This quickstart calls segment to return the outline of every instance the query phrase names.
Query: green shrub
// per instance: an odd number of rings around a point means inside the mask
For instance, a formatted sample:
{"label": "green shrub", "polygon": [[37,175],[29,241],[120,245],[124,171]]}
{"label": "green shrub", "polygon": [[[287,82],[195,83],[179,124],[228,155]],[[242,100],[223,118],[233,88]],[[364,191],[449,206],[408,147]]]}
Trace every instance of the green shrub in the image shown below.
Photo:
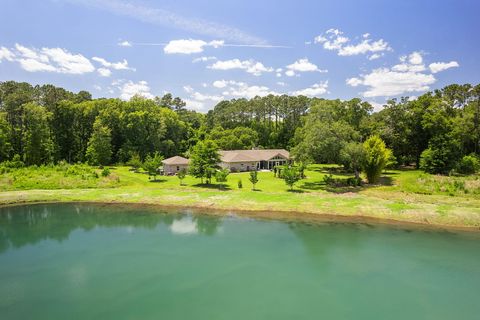
{"label": "green shrub", "polygon": [[323,180],[326,185],[332,185],[335,180],[332,175],[333,174],[331,174],[323,176]]}
{"label": "green shrub", "polygon": [[477,172],[480,168],[480,163],[478,159],[474,156],[472,155],[466,155],[457,163],[456,168],[455,168],[458,173],[465,174],[473,174]]}
{"label": "green shrub", "polygon": [[106,177],[110,175],[110,169],[108,168],[104,168],[101,173],[102,177]]}
{"label": "green shrub", "polygon": [[289,186],[291,190],[293,190],[294,184],[300,180],[301,178],[300,174],[297,169],[298,168],[292,167],[288,167],[284,169],[283,168],[283,172],[282,177],[287,185]]}
{"label": "green shrub", "polygon": [[180,181],[180,185],[183,185],[183,180],[186,176],[187,174],[187,170],[184,168],[183,168],[177,173],[177,177],[178,177]]}
{"label": "green shrub", "polygon": [[243,187],[242,181],[240,178],[237,183],[239,189],[242,189]]}
{"label": "green shrub", "polygon": [[2,164],[3,167],[12,169],[16,169],[25,167],[25,165],[23,161],[21,159],[20,155],[16,154],[15,154],[12,160],[6,161],[5,160]]}
{"label": "green shrub", "polygon": [[375,135],[368,138],[363,144],[365,152],[365,160],[363,164],[364,170],[367,177],[368,183],[372,184],[377,182],[379,180],[381,173],[387,164],[388,160],[391,159],[391,155],[392,151],[387,148],[383,140],[378,136]]}
{"label": "green shrub", "polygon": [[422,152],[420,160],[420,168],[426,172],[436,174],[447,174],[453,169],[458,161],[460,152],[458,143],[456,140],[449,137],[439,136],[431,139],[429,143],[429,148]]}
{"label": "green shrub", "polygon": [[229,174],[229,170],[227,169],[221,169],[223,170],[218,170],[215,174],[216,183],[217,182],[227,182],[227,178]]}

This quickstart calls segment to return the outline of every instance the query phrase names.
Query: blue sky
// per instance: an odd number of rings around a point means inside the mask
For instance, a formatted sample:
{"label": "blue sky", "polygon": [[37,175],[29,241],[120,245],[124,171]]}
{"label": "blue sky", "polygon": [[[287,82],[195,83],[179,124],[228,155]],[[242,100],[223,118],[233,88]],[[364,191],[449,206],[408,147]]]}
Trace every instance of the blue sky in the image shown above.
{"label": "blue sky", "polygon": [[415,97],[427,91],[452,83],[478,83],[480,71],[480,44],[478,40],[480,1],[286,1],[276,0],[210,1],[64,0],[2,0],[0,4],[0,81],[13,80],[41,84],[50,83],[73,91],[88,90],[96,97],[119,97],[126,99],[137,93],[149,97],[169,92],[186,100],[189,108],[202,111],[210,110],[219,100],[270,94],[301,94],[318,97],[347,99],[357,97],[373,103],[377,108],[389,98],[404,96]]}

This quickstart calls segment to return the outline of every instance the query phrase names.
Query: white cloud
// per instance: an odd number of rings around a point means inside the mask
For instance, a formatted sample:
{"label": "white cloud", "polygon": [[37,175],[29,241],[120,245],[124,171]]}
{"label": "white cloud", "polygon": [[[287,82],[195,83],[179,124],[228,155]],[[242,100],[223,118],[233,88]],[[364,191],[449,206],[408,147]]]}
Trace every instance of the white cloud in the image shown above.
{"label": "white cloud", "polygon": [[183,100],[186,104],[187,108],[193,109],[199,111],[206,111],[206,104],[203,102],[193,100],[189,99],[183,99]]}
{"label": "white cloud", "polygon": [[47,63],[44,63],[38,60],[29,58],[21,58],[17,60],[19,62],[21,67],[25,70],[29,72],[57,72],[57,69],[53,66]]}
{"label": "white cloud", "polygon": [[94,57],[91,59],[101,64],[103,67],[112,69],[117,70],[130,70],[135,71],[135,69],[128,66],[128,61],[125,59],[122,60],[124,61],[114,63],[108,61],[103,58],[98,57]]}
{"label": "white cloud", "polygon": [[291,92],[292,95],[301,95],[309,97],[316,97],[324,94],[327,93],[328,85],[328,81],[324,81],[313,85],[310,87],[303,89]]}
{"label": "white cloud", "polygon": [[203,57],[196,58],[192,60],[193,63],[202,62],[206,62],[214,60],[216,60],[218,59],[214,56],[201,56]]}
{"label": "white cloud", "polygon": [[[183,100],[186,102],[187,107],[194,109],[198,111],[206,111],[207,107],[210,107],[224,99],[223,96],[206,94],[195,91],[193,87],[188,85],[183,87],[184,91],[189,94],[189,98]],[[220,83],[224,80],[217,82]],[[204,87],[206,86],[201,85]]]}
{"label": "white cloud", "polygon": [[296,71],[291,70],[287,70],[285,73],[287,76],[292,77],[296,75],[295,72]]}
{"label": "white cloud", "polygon": [[351,86],[354,87],[356,87],[362,84],[363,83],[361,79],[357,78],[353,77],[355,78],[350,78],[346,80],[346,83]]}
{"label": "white cloud", "polygon": [[132,47],[132,44],[128,41],[124,40],[126,41],[122,41],[118,43],[118,46],[127,47]]}
{"label": "white cloud", "polygon": [[393,71],[387,68],[374,69],[370,74],[361,76],[361,78],[352,78],[347,80],[347,84],[354,86],[363,85],[369,87],[367,91],[363,92],[363,97],[394,96],[410,92],[420,92],[429,90],[429,85],[433,84],[436,80],[433,76],[434,75],[408,71],[406,72]]}
{"label": "white cloud", "polygon": [[449,61],[451,62],[439,62],[431,63],[429,66],[429,68],[432,73],[436,73],[455,67],[459,67],[459,66],[458,62],[454,61]]}
{"label": "white cloud", "polygon": [[378,103],[374,101],[367,101],[372,105],[373,109],[374,112],[378,112],[384,109],[384,105],[387,103]]}
{"label": "white cloud", "polygon": [[19,44],[15,45],[16,52],[13,56],[9,55],[10,60],[11,62],[15,56],[23,69],[30,72],[37,72],[41,71],[62,73],[67,74],[80,74],[89,73],[95,71],[95,67],[91,64],[90,60],[80,54],[73,54],[66,50],[61,48],[47,48],[45,47],[40,49],[34,48],[28,48]]}
{"label": "white cloud", "polygon": [[66,50],[59,48],[42,48],[42,52],[48,56],[53,63],[57,65],[57,69],[59,73],[76,74],[80,74],[92,72],[96,69],[94,67],[91,63],[87,58],[80,54],[71,54]]}
{"label": "white cloud", "polygon": [[279,81],[279,82],[276,83],[277,85],[282,86],[286,86],[288,85],[284,82]]}
{"label": "white cloud", "polygon": [[[377,53],[385,51],[390,51],[392,50],[388,43],[384,39],[374,40],[370,39],[370,34],[366,33],[362,35],[363,41],[353,44],[352,44],[350,38],[343,36],[343,32],[337,29],[329,29],[323,34],[315,37],[314,42],[317,43],[322,44],[325,49],[337,51],[337,54],[341,56],[350,56],[371,53]],[[369,57],[370,60],[376,59],[381,56],[377,54]]]}
{"label": "white cloud", "polygon": [[328,70],[323,70],[318,68],[318,66],[310,62],[307,58],[303,58],[296,61],[292,64],[286,66],[287,71],[284,73],[288,76],[293,76],[298,72],[322,72],[320,73],[328,72]]}
{"label": "white cloud", "polygon": [[353,45],[349,45],[342,47],[337,51],[340,56],[349,56],[369,53],[370,52],[378,52],[391,50],[387,42],[382,39],[373,42],[369,39],[366,39],[361,42],[357,44]]}
{"label": "white cloud", "polygon": [[400,57],[400,60],[402,63],[393,66],[392,69],[393,71],[404,72],[422,72],[426,70],[425,66],[423,63],[423,57],[421,53],[419,52],[414,52],[409,55]]}
{"label": "white cloud", "polygon": [[223,46],[224,41],[216,40],[210,42],[206,42],[202,40],[188,39],[180,39],[178,40],[173,40],[168,43],[164,48],[164,52],[167,54],[187,54],[200,53],[204,51],[204,47],[209,46],[216,48]]}
{"label": "white cloud", "polygon": [[226,70],[239,69],[244,70],[248,73],[258,76],[265,72],[273,72],[274,70],[273,68],[264,66],[261,62],[258,62],[254,60],[246,60],[242,61],[238,59],[230,59],[232,60],[218,61],[207,67],[214,70]]}
{"label": "white cloud", "polygon": [[[399,58],[401,64],[397,64],[390,68],[380,68],[372,70],[369,74],[361,75],[358,77],[354,77],[346,80],[347,85],[354,87],[362,85],[368,89],[361,94],[365,97],[386,97],[395,96],[407,93],[418,92],[423,92],[429,90],[431,85],[436,82],[435,76],[428,74],[424,63],[423,54],[417,51],[410,54]],[[431,67],[432,73],[434,73]]]}
{"label": "white cloud", "polygon": [[21,68],[29,72],[49,72],[67,74],[74,74],[79,75],[89,73],[96,71],[101,77],[107,77],[111,75],[111,70],[136,70],[129,67],[128,63],[125,59],[120,62],[113,63],[98,57],[93,57],[92,60],[101,64],[102,67],[96,69],[90,60],[81,54],[74,54],[63,48],[51,48],[45,47],[41,48],[27,47],[17,43],[13,48],[9,49],[4,47],[0,47],[0,61],[5,60],[19,63]]}
{"label": "white cloud", "polygon": [[224,99],[222,96],[208,95],[207,95],[197,92],[193,92],[193,94],[191,95],[194,100],[203,102],[205,101],[209,101],[218,102]]}
{"label": "white cloud", "polygon": [[[154,98],[153,94],[150,93],[150,88],[147,81],[140,81],[138,82],[128,81],[124,83],[116,86],[120,89],[120,98],[124,100],[128,100],[134,96],[139,95],[150,99]],[[114,85],[118,82],[114,82],[112,84]]]}
{"label": "white cloud", "polygon": [[13,61],[15,57],[15,55],[12,51],[5,47],[0,47],[0,63],[2,60]]}
{"label": "white cloud", "polygon": [[375,53],[369,56],[368,57],[369,60],[375,60],[380,58],[384,56],[384,55],[383,51],[382,53]]}
{"label": "white cloud", "polygon": [[212,85],[216,88],[225,88],[230,82],[231,84],[231,81],[221,80],[217,80],[215,81],[214,81]]}
{"label": "white cloud", "polygon": [[97,71],[98,72],[100,76],[105,77],[110,77],[111,75],[111,71],[109,69],[103,68],[98,68]]}
{"label": "white cloud", "polygon": [[412,53],[408,56],[408,59],[409,63],[415,65],[419,65],[423,63],[423,58],[421,53],[416,51]]}
{"label": "white cloud", "polygon": [[258,85],[248,85],[247,83],[230,80],[231,81],[224,81],[227,85],[222,93],[223,96],[238,97],[250,99],[256,96],[266,96],[271,94],[274,95],[280,94],[268,88],[269,87]]}
{"label": "white cloud", "polygon": [[183,86],[184,91],[188,93],[191,93],[195,90],[189,85],[185,85],[187,86]]}

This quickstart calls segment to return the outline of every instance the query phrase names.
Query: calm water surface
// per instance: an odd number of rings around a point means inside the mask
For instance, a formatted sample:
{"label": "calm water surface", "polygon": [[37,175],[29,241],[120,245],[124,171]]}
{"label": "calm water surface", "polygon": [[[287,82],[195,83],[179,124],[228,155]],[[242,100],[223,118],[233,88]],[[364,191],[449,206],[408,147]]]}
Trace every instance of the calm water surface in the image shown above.
{"label": "calm water surface", "polygon": [[37,205],[0,209],[0,319],[302,319],[480,319],[480,235],[439,232],[408,231],[362,225],[335,224],[313,225],[224,217],[193,216],[185,213],[164,213],[143,209],[86,205]]}

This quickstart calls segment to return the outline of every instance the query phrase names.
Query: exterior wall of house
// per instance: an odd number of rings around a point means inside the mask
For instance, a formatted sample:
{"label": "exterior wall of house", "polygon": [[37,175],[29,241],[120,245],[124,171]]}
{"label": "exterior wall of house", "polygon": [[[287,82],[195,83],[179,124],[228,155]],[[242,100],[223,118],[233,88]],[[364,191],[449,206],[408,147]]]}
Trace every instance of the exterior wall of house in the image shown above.
{"label": "exterior wall of house", "polygon": [[164,174],[167,175],[172,175],[177,173],[182,169],[188,170],[188,165],[170,165],[164,164],[163,166]]}
{"label": "exterior wall of house", "polygon": [[228,169],[233,172],[238,172],[251,171],[256,169],[257,167],[257,162],[237,162],[231,163],[221,162],[220,165],[223,169]]}

